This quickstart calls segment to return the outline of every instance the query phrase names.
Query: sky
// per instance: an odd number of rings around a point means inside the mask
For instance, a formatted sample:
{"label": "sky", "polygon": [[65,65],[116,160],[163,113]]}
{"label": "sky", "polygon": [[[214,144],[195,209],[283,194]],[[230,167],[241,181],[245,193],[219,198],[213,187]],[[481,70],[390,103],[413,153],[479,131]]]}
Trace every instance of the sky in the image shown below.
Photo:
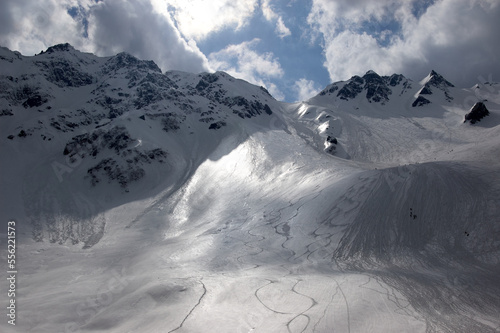
{"label": "sky", "polygon": [[179,70],[197,73],[202,72],[224,71],[236,77],[267,88],[276,99],[291,102],[306,100],[316,94],[328,84],[373,70],[382,75],[400,74],[417,81],[423,78],[433,69],[458,86],[467,87],[487,81],[500,81],[500,0],[227,0],[0,0],[0,45],[27,55],[33,55],[53,45],[68,42],[79,50],[106,57],[124,51],[142,59],[155,61],[163,71]]}

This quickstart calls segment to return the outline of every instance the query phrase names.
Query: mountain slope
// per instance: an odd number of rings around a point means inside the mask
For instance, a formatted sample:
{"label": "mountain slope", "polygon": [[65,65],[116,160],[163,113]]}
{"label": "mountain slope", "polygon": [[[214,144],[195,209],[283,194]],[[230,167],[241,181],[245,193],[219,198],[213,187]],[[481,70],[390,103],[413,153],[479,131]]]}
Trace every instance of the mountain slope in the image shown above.
{"label": "mountain slope", "polygon": [[[329,86],[309,101],[293,104],[278,103],[266,90],[220,72],[195,74],[173,71],[162,73],[155,64],[123,53],[105,59],[83,53],[64,43],[31,58],[0,48],[1,128],[2,176],[1,220],[18,222],[18,325],[24,332],[196,332],[217,330],[223,332],[403,332],[493,332],[499,330],[500,286],[499,208],[495,201],[499,194],[500,100],[496,83],[461,90],[434,71],[419,83],[397,74],[385,78],[372,71]],[[464,116],[478,99],[483,100],[491,114],[474,124],[464,123]],[[2,321],[2,331],[16,331]]]}

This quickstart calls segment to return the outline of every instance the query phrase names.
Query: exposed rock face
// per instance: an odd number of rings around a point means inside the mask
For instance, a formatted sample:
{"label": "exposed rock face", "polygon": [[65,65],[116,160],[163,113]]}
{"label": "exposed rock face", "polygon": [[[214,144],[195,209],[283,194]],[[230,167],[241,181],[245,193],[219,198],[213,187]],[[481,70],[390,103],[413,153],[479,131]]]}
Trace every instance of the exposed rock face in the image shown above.
{"label": "exposed rock face", "polygon": [[337,93],[337,97],[341,98],[339,99],[347,100],[355,98],[357,95],[363,91],[363,85],[364,81],[361,77],[357,76],[353,76],[343,88]]}
{"label": "exposed rock face", "polygon": [[389,85],[393,87],[394,87],[401,83],[405,78],[403,75],[399,74],[394,74],[389,77]]}
{"label": "exposed rock face", "polygon": [[389,100],[394,88],[395,88],[402,84],[404,91],[408,81],[402,74],[394,74],[390,76],[380,76],[375,72],[370,70],[362,77],[358,76],[354,76],[346,82],[340,82],[334,83],[326,87],[319,95],[321,96],[330,95],[336,93],[336,95],[339,99],[347,101],[354,99],[360,94],[365,91],[365,96],[368,101],[382,104],[383,105]]}
{"label": "exposed rock face", "polygon": [[161,149],[155,149],[142,152],[136,149],[127,149],[122,152],[118,158],[107,158],[102,160],[96,165],[88,170],[87,172],[93,187],[104,179],[109,183],[115,181],[119,183],[122,188],[128,191],[128,187],[131,182],[138,181],[146,175],[146,171],[141,166],[154,162],[163,163],[167,157],[167,153]]}
{"label": "exposed rock face", "polygon": [[23,105],[25,108],[38,107],[47,102],[48,100],[48,99],[41,96],[41,95],[36,94],[31,96],[23,103]]}
{"label": "exposed rock face", "polygon": [[414,102],[412,103],[412,107],[417,107],[432,103],[429,100],[422,96],[418,96]]}
{"label": "exposed rock face", "polygon": [[[48,121],[39,128],[21,128],[14,133],[6,133],[15,137],[21,129],[27,135],[32,135],[46,125],[64,133],[77,131],[81,132],[85,126],[102,123],[106,119],[112,121],[130,110],[143,110],[142,119],[148,119],[160,122],[164,131],[168,132],[180,129],[189,117],[198,117],[197,121],[207,123],[206,129],[218,129],[227,125],[228,114],[244,119],[273,114],[270,104],[275,101],[265,88],[261,87],[253,95],[235,93],[230,86],[239,81],[222,72],[195,74],[172,72],[163,73],[153,61],[140,60],[133,56],[123,52],[111,57],[102,58],[75,50],[72,46],[66,43],[53,46],[33,57],[24,57],[17,53],[5,49],[0,60],[11,63],[17,61],[26,63],[25,68],[30,68],[30,72],[17,77],[0,75],[0,98],[6,101],[5,107],[1,105],[0,116],[16,116],[17,105],[47,113]],[[75,104],[75,108],[62,112],[53,109],[55,98],[53,91],[60,92],[67,88],[76,89],[90,86],[90,96],[86,90],[81,101]]]}
{"label": "exposed rock face", "polygon": [[419,95],[431,95],[432,93],[432,91],[428,85],[427,84],[420,90]]}
{"label": "exposed rock face", "polygon": [[[329,96],[344,101],[349,101],[357,98],[364,93],[364,97],[371,103],[380,103],[382,106],[391,101],[391,95],[401,96],[412,90],[413,81],[408,79],[400,74],[394,74],[390,76],[381,76],[371,70],[361,77],[356,75],[347,80],[330,84],[317,95],[320,96]],[[413,107],[421,107],[425,105],[430,104],[433,99],[429,96],[443,94],[446,101],[451,102],[453,99],[450,89],[455,86],[443,77],[443,76],[432,70],[424,81],[412,104]]]}
{"label": "exposed rock face", "polygon": [[390,97],[388,96],[392,94],[392,90],[387,86],[391,79],[387,77],[383,78],[373,71],[369,71],[362,77],[365,81],[364,89],[367,91],[366,96],[368,101],[381,102],[383,103],[388,101]]}
{"label": "exposed rock face", "polygon": [[49,47],[44,53],[43,51],[39,54],[50,53],[70,51],[75,51],[75,50],[69,43],[65,43],[63,44],[59,44]]}
{"label": "exposed rock face", "polygon": [[133,56],[125,52],[121,52],[114,56],[109,59],[105,64],[103,68],[104,74],[111,74],[118,75],[120,70],[127,70],[132,72],[127,75],[132,78],[137,72],[145,72],[150,71],[158,73],[162,73],[160,69],[153,61],[144,60],[140,60]]}
{"label": "exposed rock face", "polygon": [[465,118],[464,122],[470,121],[470,124],[474,124],[479,121],[486,116],[489,115],[489,111],[486,107],[483,102],[477,102],[470,110],[465,116]]}
{"label": "exposed rock face", "polygon": [[443,90],[449,87],[453,87],[455,86],[444,78],[444,77],[433,70],[432,70],[430,74],[430,79],[427,83],[428,85],[433,86],[442,90]]}
{"label": "exposed rock face", "polygon": [[84,69],[81,69],[79,65],[63,59],[56,59],[58,60],[42,61],[37,62],[37,64],[46,75],[47,80],[55,84],[60,87],[78,87],[92,84],[95,80],[93,76],[84,72]]}

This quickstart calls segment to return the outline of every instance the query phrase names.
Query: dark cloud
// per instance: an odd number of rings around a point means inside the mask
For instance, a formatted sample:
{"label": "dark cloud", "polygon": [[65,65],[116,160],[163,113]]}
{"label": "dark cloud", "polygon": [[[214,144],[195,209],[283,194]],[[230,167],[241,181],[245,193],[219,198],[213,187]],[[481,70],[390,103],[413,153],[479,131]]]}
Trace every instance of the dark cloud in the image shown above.
{"label": "dark cloud", "polygon": [[6,0],[1,2],[0,9],[0,36],[4,36],[14,32],[15,28],[14,26],[15,22],[13,17],[12,8],[12,4],[11,4],[13,1]]}

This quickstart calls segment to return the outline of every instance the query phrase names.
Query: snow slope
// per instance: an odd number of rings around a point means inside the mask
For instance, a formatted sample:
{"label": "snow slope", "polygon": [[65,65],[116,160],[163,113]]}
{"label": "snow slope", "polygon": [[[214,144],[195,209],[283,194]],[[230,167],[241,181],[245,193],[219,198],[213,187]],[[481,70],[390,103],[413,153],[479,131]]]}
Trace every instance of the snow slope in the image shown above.
{"label": "snow slope", "polygon": [[[35,57],[24,57],[5,49],[0,49],[2,95],[0,120],[2,161],[0,219],[17,221],[18,309],[17,328],[0,321],[2,332],[373,332],[494,332],[500,330],[500,256],[498,195],[499,191],[500,101],[498,85],[490,83],[467,89],[456,88],[434,71],[419,83],[399,75],[380,77],[374,72],[326,87],[321,94],[303,103],[285,104],[275,101],[264,89],[233,78],[224,73],[204,74],[169,72],[162,74],[152,62],[141,61],[123,53],[106,59],[78,52],[68,45],[58,45]],[[477,99],[485,99],[490,115],[473,125],[463,122],[465,115]],[[429,103],[411,106],[422,95]],[[2,230],[2,255],[6,257],[5,234]],[[6,279],[2,279],[2,291],[7,287]]]}

